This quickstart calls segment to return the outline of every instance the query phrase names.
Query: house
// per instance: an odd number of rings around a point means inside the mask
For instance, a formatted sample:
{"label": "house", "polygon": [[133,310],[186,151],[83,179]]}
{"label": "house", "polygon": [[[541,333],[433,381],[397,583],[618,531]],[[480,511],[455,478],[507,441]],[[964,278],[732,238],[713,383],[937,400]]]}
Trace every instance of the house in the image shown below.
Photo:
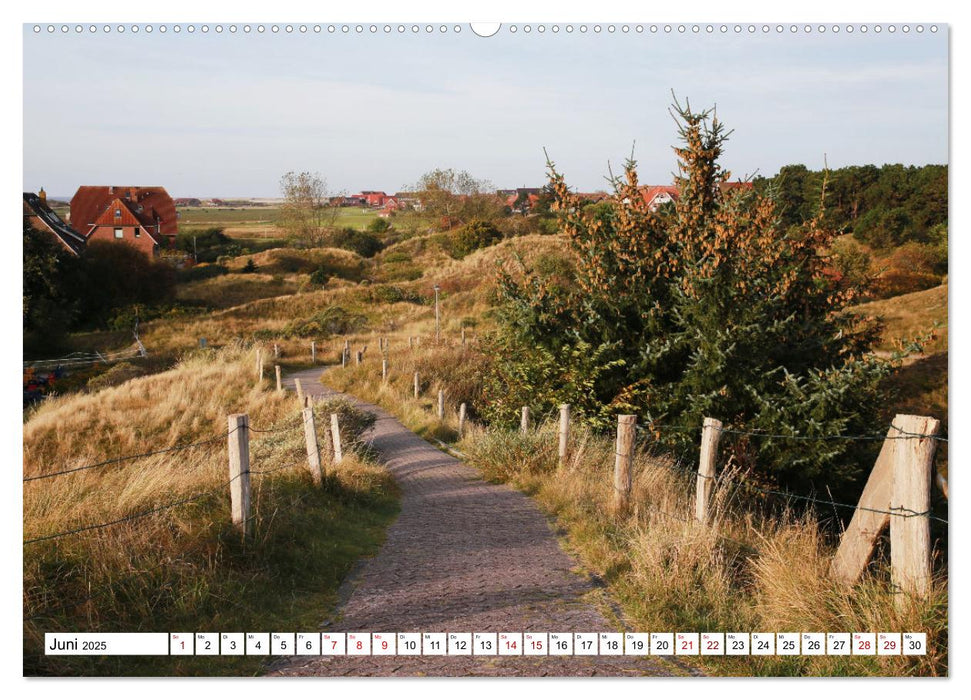
{"label": "house", "polygon": [[172,247],[178,231],[178,220],[174,202],[164,188],[155,186],[81,186],[72,198],[70,205],[70,220],[72,227],[88,241],[95,240],[123,241],[135,246],[150,255],[156,255],[163,249]]}
{"label": "house", "polygon": [[382,191],[363,191],[357,194],[353,195],[348,199],[362,201],[364,205],[374,208],[380,208],[384,206],[389,195]]}
{"label": "house", "polygon": [[[644,186],[640,190],[651,211],[655,211],[661,206],[667,203],[675,201],[679,198],[680,191],[677,186]],[[735,192],[743,190],[751,190],[754,184],[750,182],[735,181],[737,182],[725,182],[720,184],[719,188],[723,195],[729,195]]]}
{"label": "house", "polygon": [[68,251],[74,255],[80,255],[85,247],[85,238],[59,217],[47,203],[46,192],[41,188],[38,193],[23,192],[23,209],[24,219],[28,221],[34,230],[50,234]]}

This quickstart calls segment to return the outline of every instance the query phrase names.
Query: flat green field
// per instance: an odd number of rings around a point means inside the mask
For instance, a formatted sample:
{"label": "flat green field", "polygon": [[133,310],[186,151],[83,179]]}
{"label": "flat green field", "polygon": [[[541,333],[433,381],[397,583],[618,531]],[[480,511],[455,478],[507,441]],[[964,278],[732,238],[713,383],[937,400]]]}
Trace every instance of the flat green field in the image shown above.
{"label": "flat green field", "polygon": [[[227,235],[235,237],[276,237],[282,234],[276,229],[281,215],[280,207],[179,207],[180,228],[196,228],[221,227]],[[377,217],[376,211],[348,207],[339,210],[335,225],[339,227],[346,227],[363,230]]]}

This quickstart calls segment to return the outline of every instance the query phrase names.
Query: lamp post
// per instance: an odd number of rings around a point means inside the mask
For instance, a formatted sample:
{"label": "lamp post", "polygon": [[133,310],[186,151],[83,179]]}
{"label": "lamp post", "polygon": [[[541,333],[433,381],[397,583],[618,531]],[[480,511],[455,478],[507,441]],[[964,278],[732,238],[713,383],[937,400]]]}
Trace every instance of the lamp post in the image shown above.
{"label": "lamp post", "polygon": [[436,342],[439,342],[440,338],[440,320],[439,297],[440,286],[437,283],[434,287],[435,295],[435,322],[436,338]]}

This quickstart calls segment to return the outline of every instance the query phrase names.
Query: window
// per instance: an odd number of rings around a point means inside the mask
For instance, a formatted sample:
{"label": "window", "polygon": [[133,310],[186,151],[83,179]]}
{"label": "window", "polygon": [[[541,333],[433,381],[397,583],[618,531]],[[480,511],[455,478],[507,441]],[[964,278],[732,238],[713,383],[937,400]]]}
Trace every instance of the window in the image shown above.
{"label": "window", "polygon": [[135,229],[134,232],[134,237],[136,238],[140,238],[140,229]]}
{"label": "window", "polygon": [[114,235],[115,239],[123,239],[124,235],[124,229],[122,228],[115,228],[114,231]]}
{"label": "window", "polygon": [[114,213],[114,215],[116,218],[120,218],[121,216],[121,209],[116,209]]}

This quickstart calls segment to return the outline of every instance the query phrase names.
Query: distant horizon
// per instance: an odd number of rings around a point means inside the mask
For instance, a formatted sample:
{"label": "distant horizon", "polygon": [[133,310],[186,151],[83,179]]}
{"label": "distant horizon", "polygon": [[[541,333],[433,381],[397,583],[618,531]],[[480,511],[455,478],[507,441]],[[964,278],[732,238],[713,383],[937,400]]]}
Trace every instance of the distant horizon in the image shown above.
{"label": "distant horizon", "polygon": [[[187,194],[173,192],[164,182],[137,181],[121,183],[125,185],[144,187],[163,187],[173,199],[182,199],[193,198],[203,200],[223,199],[228,200],[265,200],[284,201],[282,194],[270,195],[208,194]],[[949,166],[949,162],[904,163],[898,162],[886,162],[881,164],[871,163],[853,163],[836,167],[829,167],[831,171],[847,167],[861,167],[872,166],[878,168],[895,165],[906,167]],[[388,195],[410,190],[401,188],[391,189],[368,186],[340,192],[328,192],[329,197],[348,196],[368,190],[384,192]],[[508,189],[525,188],[539,188],[545,186],[546,182],[538,184],[523,184],[510,187],[496,186],[486,193]],[[48,199],[69,202],[77,190],[69,194],[53,194],[44,188]],[[591,192],[610,192],[609,186],[586,190],[581,190],[571,187],[574,191]],[[646,182],[642,180],[641,186],[671,185],[674,181],[662,182]],[[812,171],[819,171],[823,168],[812,168],[803,163],[788,163],[780,167],[803,165]],[[760,177],[771,178],[780,174],[778,170],[770,175],[759,172],[752,179]],[[105,182],[96,183],[86,182],[77,186],[106,186],[110,184]],[[33,189],[25,187],[24,192],[38,192],[41,188]]]}

